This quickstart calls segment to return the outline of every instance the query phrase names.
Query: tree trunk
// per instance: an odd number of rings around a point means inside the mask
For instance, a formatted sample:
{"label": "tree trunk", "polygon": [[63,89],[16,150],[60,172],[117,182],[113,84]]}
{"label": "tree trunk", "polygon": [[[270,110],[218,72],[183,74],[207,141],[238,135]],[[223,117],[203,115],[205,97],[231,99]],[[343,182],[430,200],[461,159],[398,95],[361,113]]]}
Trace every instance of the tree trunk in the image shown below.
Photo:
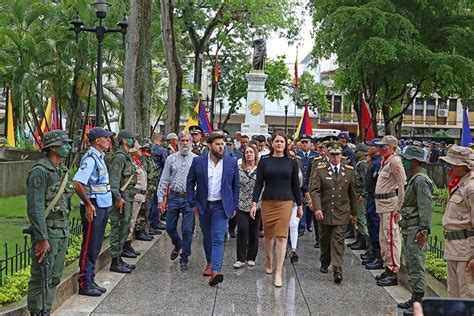
{"label": "tree trunk", "polygon": [[203,56],[203,52],[200,51],[202,47],[195,47],[194,56],[194,78],[193,82],[195,89],[201,92],[202,74]]}
{"label": "tree trunk", "polygon": [[390,118],[390,106],[384,104],[382,107],[382,112],[384,120],[385,130],[385,135],[395,135],[395,133],[394,122],[389,120]]}
{"label": "tree trunk", "polygon": [[152,92],[151,50],[152,46],[152,18],[151,14],[152,10],[152,0],[141,0],[139,1],[131,0],[129,19],[129,26],[127,32],[127,42],[125,64],[124,93],[124,103],[125,128],[143,135],[148,135],[150,127],[150,111]]}
{"label": "tree trunk", "polygon": [[179,130],[180,108],[181,104],[182,84],[182,68],[178,56],[176,45],[173,17],[176,4],[176,0],[160,0],[161,8],[161,27],[163,43],[164,55],[169,75],[168,100],[166,105],[167,111],[167,118],[165,124],[165,130],[167,133],[172,132],[176,132]]}

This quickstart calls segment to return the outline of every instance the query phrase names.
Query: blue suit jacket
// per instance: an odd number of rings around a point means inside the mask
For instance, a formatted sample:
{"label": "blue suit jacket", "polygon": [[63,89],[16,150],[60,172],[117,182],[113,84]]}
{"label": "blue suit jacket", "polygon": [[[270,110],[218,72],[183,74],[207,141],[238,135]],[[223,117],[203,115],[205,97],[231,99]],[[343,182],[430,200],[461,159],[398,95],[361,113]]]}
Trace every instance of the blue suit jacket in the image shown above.
{"label": "blue suit jacket", "polygon": [[[201,215],[203,215],[207,208],[208,200],[208,163],[209,155],[204,155],[194,158],[187,177],[187,196],[188,202],[191,207],[197,207]],[[223,159],[223,171],[221,185],[221,196],[224,210],[228,218],[232,217],[233,212],[237,210],[239,198],[240,182],[237,164],[237,160],[226,155]]]}

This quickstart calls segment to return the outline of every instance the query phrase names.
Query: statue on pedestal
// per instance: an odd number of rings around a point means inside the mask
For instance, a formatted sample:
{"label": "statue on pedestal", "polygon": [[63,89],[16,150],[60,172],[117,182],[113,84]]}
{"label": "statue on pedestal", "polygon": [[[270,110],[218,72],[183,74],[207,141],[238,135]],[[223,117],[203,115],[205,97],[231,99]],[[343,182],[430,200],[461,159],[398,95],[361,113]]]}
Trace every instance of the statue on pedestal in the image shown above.
{"label": "statue on pedestal", "polygon": [[257,34],[253,37],[253,42],[252,47],[254,48],[252,64],[252,69],[255,70],[264,70],[264,65],[266,54],[266,41],[263,35]]}

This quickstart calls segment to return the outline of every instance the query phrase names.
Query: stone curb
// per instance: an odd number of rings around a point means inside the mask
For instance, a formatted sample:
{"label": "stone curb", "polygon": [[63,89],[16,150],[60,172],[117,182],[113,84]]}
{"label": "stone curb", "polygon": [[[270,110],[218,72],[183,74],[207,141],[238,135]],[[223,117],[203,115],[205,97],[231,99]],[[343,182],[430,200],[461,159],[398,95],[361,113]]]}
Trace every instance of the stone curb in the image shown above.
{"label": "stone curb", "polygon": [[[448,297],[447,289],[447,285],[444,284],[440,281],[433,277],[430,273],[426,272],[426,280],[427,286],[425,296],[434,297]],[[407,269],[405,265],[402,262],[400,268],[398,275],[399,280],[407,289],[411,290],[411,284]]]}

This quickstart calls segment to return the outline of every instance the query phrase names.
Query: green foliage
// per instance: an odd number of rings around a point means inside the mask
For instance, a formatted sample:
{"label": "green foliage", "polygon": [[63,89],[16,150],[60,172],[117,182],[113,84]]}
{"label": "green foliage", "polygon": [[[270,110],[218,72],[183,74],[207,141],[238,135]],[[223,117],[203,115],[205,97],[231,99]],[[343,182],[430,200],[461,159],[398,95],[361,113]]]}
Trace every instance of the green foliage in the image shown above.
{"label": "green foliage", "polygon": [[327,88],[324,84],[317,82],[313,75],[309,72],[305,70],[299,77],[299,86],[298,90],[293,90],[291,94],[292,98],[295,100],[297,105],[301,108],[305,106],[305,100],[307,100],[309,109],[313,111],[313,112],[322,113],[329,111],[330,105],[326,97],[326,92]]}
{"label": "green foliage", "polygon": [[446,188],[439,188],[435,187],[433,191],[433,198],[435,202],[436,205],[442,207],[443,211],[445,207],[446,207],[449,196],[448,189]]}
{"label": "green foliage", "polygon": [[270,60],[266,61],[265,66],[265,72],[268,76],[265,83],[266,95],[267,98],[272,101],[279,100],[283,99],[286,91],[290,84],[291,79],[291,75],[289,72],[284,60],[286,56],[278,56],[276,60]]}
{"label": "green foliage", "polygon": [[7,276],[3,278],[3,284],[0,288],[0,305],[4,305],[15,302],[21,300],[23,296],[27,293],[28,283],[30,276],[30,270],[28,267],[27,269],[21,270],[17,272],[12,275]]}
{"label": "green foliage", "polygon": [[425,267],[427,272],[434,276],[437,279],[441,281],[446,282],[447,280],[447,262],[445,259],[437,258],[432,254],[428,252],[427,251],[426,256]]}
{"label": "green foliage", "polygon": [[75,235],[70,238],[70,242],[68,246],[67,253],[65,259],[64,265],[67,266],[72,263],[79,258],[82,244],[82,235]]}

